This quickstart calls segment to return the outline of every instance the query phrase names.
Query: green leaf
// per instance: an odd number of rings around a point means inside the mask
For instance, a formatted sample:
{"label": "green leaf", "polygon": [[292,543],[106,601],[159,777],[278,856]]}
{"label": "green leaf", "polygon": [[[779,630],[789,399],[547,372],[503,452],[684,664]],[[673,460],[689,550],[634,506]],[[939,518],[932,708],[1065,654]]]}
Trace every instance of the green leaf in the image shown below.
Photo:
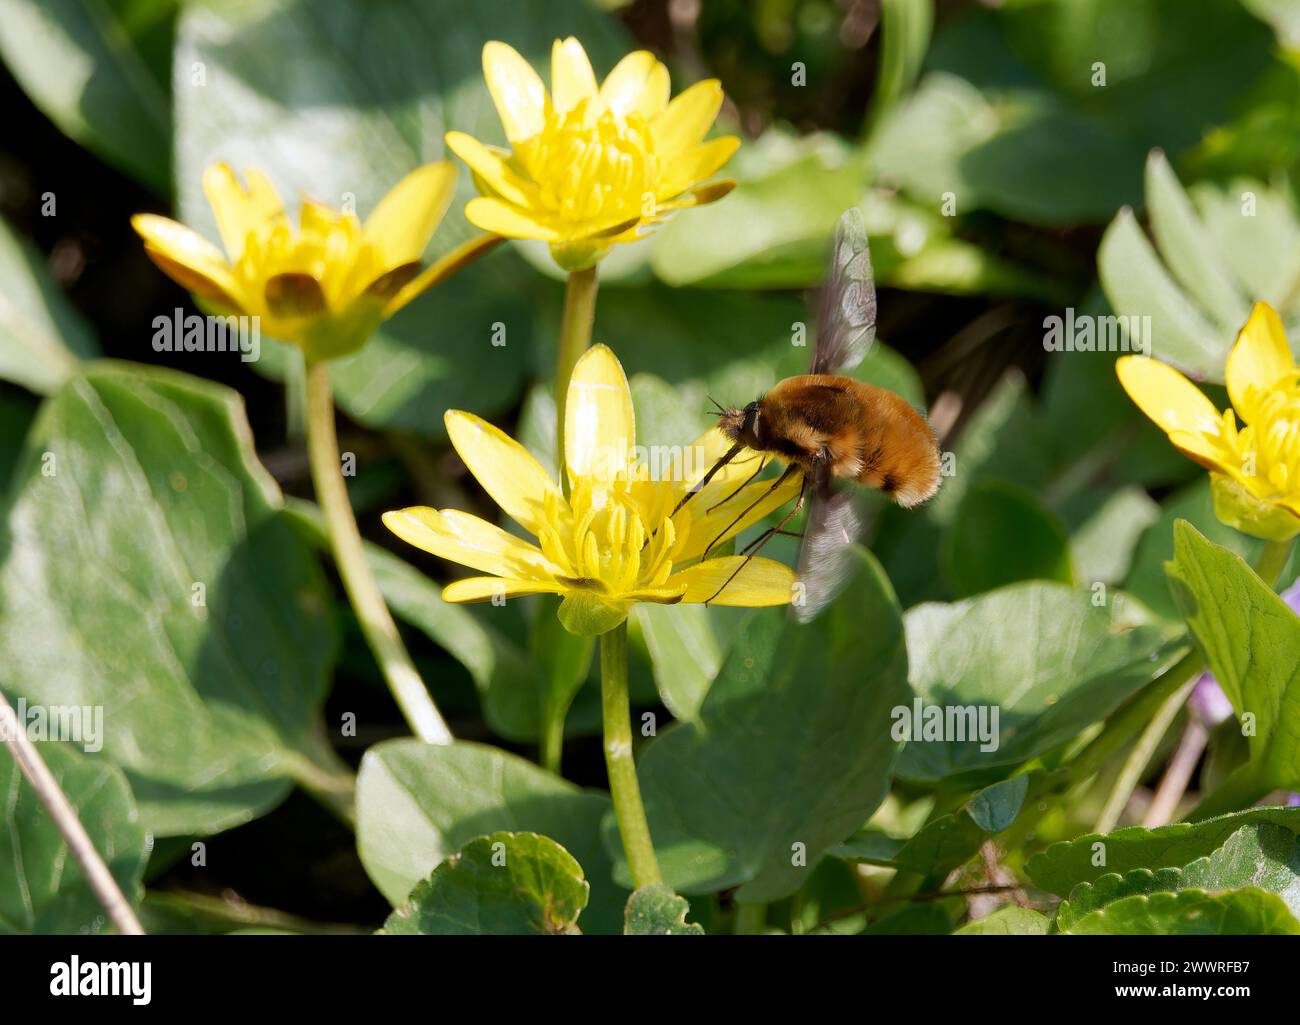
{"label": "green leaf", "polygon": [[410,898],[389,916],[382,931],[387,934],[456,935],[566,934],[579,932],[576,922],[587,901],[589,888],[579,863],[561,846],[546,837],[530,832],[496,832],[473,840],[441,864],[411,892]]}
{"label": "green leaf", "polygon": [[[7,749],[0,753],[0,888],[0,933],[93,934],[108,928],[104,911],[86,882],[80,868],[35,792],[30,788]],[[128,899],[137,903],[142,893],[141,880],[147,857],[148,838],[124,776],[115,766],[101,759],[84,756],[67,744],[39,743],[39,750],[106,865]]]}
{"label": "green leaf", "polygon": [[1228,354],[1254,300],[1273,302],[1288,323],[1300,316],[1300,303],[1295,288],[1300,272],[1296,246],[1300,238],[1300,217],[1288,192],[1254,181],[1239,178],[1224,188],[1201,184],[1190,197],[1182,188],[1161,152],[1152,152],[1146,167],[1147,200],[1159,255],[1147,240],[1129,209],[1120,212],[1107,230],[1098,255],[1099,275],[1111,304],[1120,315],[1151,317],[1152,354],[1185,370],[1196,379],[1222,383]]}
{"label": "green leaf", "polygon": [[1096,883],[1101,877],[1110,874],[1124,875],[1137,869],[1178,868],[1214,852],[1244,824],[1267,823],[1300,833],[1300,808],[1265,807],[1251,809],[1193,823],[1178,823],[1156,828],[1129,827],[1107,834],[1090,834],[1054,844],[1030,858],[1025,867],[1030,879],[1041,888],[1064,897],[1080,882]]}
{"label": "green leaf", "polygon": [[1300,935],[1300,925],[1278,896],[1252,887],[1213,894],[1198,890],[1183,890],[1173,893],[1161,892],[1124,898],[1080,918],[1067,931],[1074,934],[1110,935]]}
{"label": "green leaf", "polygon": [[158,835],[210,833],[250,819],[281,800],[314,744],[335,646],[324,581],[315,560],[280,516],[280,493],[255,456],[241,401],[231,390],[172,371],[105,363],[92,365],[46,401],[27,438],[5,509],[0,545],[0,644],[11,694],[44,704],[104,707],[104,755],[125,769],[148,829]]}
{"label": "green leaf", "polygon": [[600,820],[610,804],[607,795],[577,787],[512,754],[483,745],[459,741],[449,746],[431,746],[415,740],[394,740],[374,746],[364,755],[358,777],[357,802],[358,816],[357,839],[361,860],[376,887],[396,906],[404,900],[415,885],[472,838],[497,830],[534,831],[553,838],[584,865],[593,897],[581,923],[585,932],[621,932],[626,893],[615,887],[600,839]]}
{"label": "green leaf", "polygon": [[[363,218],[404,175],[423,162],[450,157],[442,142],[446,130],[462,130],[488,143],[503,141],[502,129],[482,79],[481,48],[488,40],[502,38],[503,22],[509,22],[508,41],[545,74],[553,39],[578,35],[602,76],[630,48],[614,20],[578,0],[550,4],[546,17],[519,17],[509,4],[456,0],[433,6],[418,0],[392,0],[378,9],[363,0],[336,0],[306,15],[301,5],[285,0],[249,0],[237,5],[187,5],[177,29],[176,66],[185,70],[202,63],[207,77],[203,88],[182,88],[177,95],[177,181],[181,219],[213,239],[216,227],[201,190],[202,169],[217,160],[263,169],[293,210],[302,193],[338,207],[348,202]],[[509,409],[521,392],[538,332],[538,305],[555,294],[515,253],[499,252],[420,297],[385,325],[364,349],[332,365],[337,401],[353,418],[375,428],[398,428],[444,439],[443,412],[452,406],[487,415]],[[426,255],[431,260],[475,233],[460,211],[477,190],[462,168],[458,192]],[[269,347],[256,369],[276,374],[284,357]],[[266,54],[293,54],[292,75]]]}
{"label": "green leaf", "polygon": [[633,614],[640,629],[650,655],[657,687],[666,707],[676,720],[688,721],[696,718],[710,686],[721,668],[723,657],[722,645],[715,633],[710,608],[702,605],[669,606],[649,603],[638,604]]}
{"label": "green leaf", "polygon": [[969,860],[986,840],[1010,827],[1018,815],[1029,786],[1029,775],[1019,775],[977,791],[962,808],[929,821],[910,839],[900,840],[873,829],[863,829],[832,849],[830,854],[843,859],[908,870],[926,876],[942,877]]}
{"label": "green leaf", "polygon": [[1221,381],[1232,336],[1216,329],[1192,303],[1165,269],[1130,209],[1126,207],[1116,217],[1104,234],[1098,254],[1099,275],[1108,299],[1118,315],[1151,317],[1152,354],[1201,380]]}
{"label": "green leaf", "polygon": [[[704,893],[739,885],[738,900],[770,901],[797,891],[825,852],[868,819],[884,797],[897,747],[889,737],[890,709],[907,701],[906,660],[896,599],[876,561],[861,549],[854,554],[856,576],[843,596],[819,619],[804,627],[791,622],[782,609],[756,613],[736,640],[700,709],[698,722],[672,725],[647,746],[637,765],[650,826],[665,881],[680,893]],[[611,816],[604,829],[612,851],[620,849]],[[629,879],[626,864],[619,860],[618,879]]]}
{"label": "green leaf", "polygon": [[167,78],[170,61],[150,61],[151,36],[169,37],[177,0],[143,0],[127,12],[114,0],[0,0],[0,56],[29,97],[64,133],[162,194],[170,189],[171,139],[171,108]]}
{"label": "green leaf", "polygon": [[705,932],[699,924],[685,922],[685,917],[690,909],[688,901],[677,895],[666,885],[661,883],[637,889],[629,899],[626,909],[624,933],[628,935],[701,935]]}
{"label": "green leaf", "polygon": [[1215,516],[1208,478],[1202,472],[1196,480],[1164,500],[1160,517],[1145,531],[1139,542],[1124,586],[1125,590],[1163,618],[1181,623],[1182,614],[1175,600],[1164,566],[1174,555],[1174,525],[1179,519],[1188,521],[1207,538],[1250,561],[1254,560],[1263,549],[1263,542],[1245,535],[1225,525]]}
{"label": "green leaf", "polygon": [[[366,558],[389,607],[398,618],[413,625],[455,658],[468,671],[480,696],[486,720],[493,731],[510,740],[528,742],[537,738],[539,697],[541,684],[537,669],[521,646],[490,624],[488,616],[475,609],[442,601],[441,587],[403,559],[370,542],[364,542]],[[294,527],[320,552],[329,552],[328,539],[320,512],[316,504],[297,499],[288,499],[285,514]]]}
{"label": "green leaf", "polygon": [[1070,890],[1068,898],[1059,903],[1055,922],[1058,931],[1067,931],[1080,918],[1117,900],[1134,895],[1178,890],[1182,877],[1182,869],[1173,867],[1156,869],[1138,868],[1124,874],[1110,873],[1099,877],[1093,882],[1080,882]]}
{"label": "green leaf", "polygon": [[1043,579],[1071,585],[1074,581],[1068,533],[1058,517],[1039,502],[1032,492],[1009,482],[989,480],[974,484],[964,497],[957,515],[946,533],[942,557],[956,594],[962,598],[1022,580]]}
{"label": "green leaf", "polygon": [[1015,905],[1006,905],[984,917],[968,923],[955,931],[954,935],[1046,935],[1048,928],[1049,920],[1039,912]]}
{"label": "green leaf", "polygon": [[866,181],[862,154],[829,134],[821,133],[797,138],[773,129],[743,149],[723,170],[739,182],[725,201],[690,211],[691,216],[674,219],[657,233],[651,245],[651,267],[660,279],[674,286],[689,284],[733,288],[802,287],[821,280],[828,244],[839,216],[860,199]]}
{"label": "green leaf", "polygon": [[[919,722],[913,708],[898,727],[911,737],[933,737],[922,730],[926,722],[939,722],[931,708],[940,708],[945,724],[952,708],[965,709],[963,738],[913,740],[904,748],[898,774],[917,781],[935,782],[964,773],[985,773],[1038,756],[1110,714],[1125,699],[1166,669],[1181,652],[1181,632],[1169,625],[1156,623],[1139,607],[1116,594],[1098,608],[1091,591],[1035,582],[1018,584],[956,603],[929,603],[912,608],[905,617],[912,685],[923,705]],[[987,728],[997,713],[996,736],[982,743],[970,730],[970,711],[984,709]]]}
{"label": "green leaf", "polygon": [[1160,515],[1160,508],[1142,487],[1127,486],[1110,493],[1088,516],[1071,536],[1071,548],[1077,567],[1077,575],[1080,582],[1089,585],[1099,582],[1113,584],[1121,582],[1129,570],[1138,544],[1144,532]]}
{"label": "green leaf", "polygon": [[1202,223],[1163,153],[1158,150],[1151,152],[1146,165],[1145,189],[1153,233],[1170,269],[1189,295],[1196,296],[1202,306],[1214,319],[1219,329],[1229,335],[1235,335],[1250,313],[1249,305],[1235,284],[1210,233]]}
{"label": "green leaf", "polygon": [[1186,865],[1182,870],[1181,887],[1218,890],[1252,886],[1278,895],[1292,912],[1300,917],[1300,845],[1295,834],[1288,829],[1267,823],[1247,823],[1234,833],[1213,853]]}
{"label": "green leaf", "polygon": [[78,357],[92,357],[98,353],[98,345],[90,326],[84,321],[51,278],[35,250],[0,218],[0,277],[6,284],[0,299],[0,377],[42,394],[52,392],[77,370]]}
{"label": "green leaf", "polygon": [[1250,761],[1245,769],[1262,795],[1272,789],[1300,790],[1300,617],[1236,555],[1206,539],[1184,520],[1174,525],[1174,560],[1166,566],[1178,603],[1215,676],[1239,717],[1253,715],[1254,734],[1249,736]]}

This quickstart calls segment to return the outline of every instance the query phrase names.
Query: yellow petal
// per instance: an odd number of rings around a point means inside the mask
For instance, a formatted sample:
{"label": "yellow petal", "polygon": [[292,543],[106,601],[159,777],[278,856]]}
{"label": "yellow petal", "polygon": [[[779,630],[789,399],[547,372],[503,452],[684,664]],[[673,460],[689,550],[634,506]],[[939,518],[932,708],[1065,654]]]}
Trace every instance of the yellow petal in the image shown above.
{"label": "yellow petal", "polygon": [[[774,560],[758,557],[747,560],[742,556],[730,556],[706,561],[669,576],[666,586],[686,586],[684,601],[692,603],[708,602],[719,605],[759,607],[789,604],[793,597],[796,576],[790,568]],[[737,569],[741,570],[730,583],[725,583]]]}
{"label": "yellow petal", "polygon": [[709,79],[694,84],[672,100],[663,111],[652,120],[650,126],[655,143],[656,154],[664,160],[700,143],[716,119],[723,101],[723,91],[719,80]]}
{"label": "yellow petal", "polygon": [[524,210],[497,199],[478,196],[467,204],[464,212],[467,219],[482,230],[506,237],[552,241],[560,238],[560,233],[537,220]]}
{"label": "yellow petal", "polygon": [[382,518],[384,525],[402,540],[431,554],[483,572],[511,578],[548,578],[554,568],[536,547],[482,519],[459,510],[437,510],[426,507],[411,507],[385,513]]}
{"label": "yellow petal", "polygon": [[737,183],[732,179],[721,179],[680,194],[674,199],[657,203],[657,213],[663,214],[674,210],[706,205],[724,197],[734,189]]}
{"label": "yellow petal", "polygon": [[1288,346],[1283,325],[1275,309],[1266,302],[1257,302],[1239,334],[1226,363],[1226,384],[1233,406],[1247,424],[1257,420],[1259,399],[1295,368],[1293,356]]}
{"label": "yellow petal", "polygon": [[491,424],[474,415],[456,410],[448,410],[444,418],[451,442],[470,471],[493,500],[514,520],[535,536],[540,536],[545,523],[545,504],[548,494],[564,505],[559,488],[533,456],[519,443]]}
{"label": "yellow petal", "polygon": [[363,237],[376,249],[382,269],[389,270],[402,264],[419,260],[452,199],[456,183],[456,169],[449,161],[438,161],[421,166],[410,172],[382,198],[364,223]]}
{"label": "yellow petal", "polygon": [[636,51],[624,57],[607,76],[599,89],[599,108],[614,111],[622,116],[635,111],[648,120],[663,111],[667,105],[670,91],[670,83],[667,68],[648,51]]}
{"label": "yellow petal", "polygon": [[562,593],[563,589],[560,585],[551,582],[527,580],[509,579],[498,577],[472,577],[456,581],[446,586],[442,593],[443,601],[455,603],[472,603],[540,593]]}
{"label": "yellow petal", "polygon": [[1220,416],[1213,404],[1195,385],[1176,369],[1145,356],[1122,356],[1116,363],[1117,374],[1124,389],[1143,412],[1167,433],[1206,434],[1217,437],[1219,433]]}
{"label": "yellow petal", "polygon": [[635,445],[635,422],[632,401],[625,373],[617,358],[607,346],[599,344],[587,350],[575,365],[567,392],[564,432],[566,465],[572,479],[586,477],[599,482],[610,482],[626,469]]}
{"label": "yellow petal", "polygon": [[286,218],[283,202],[273,184],[267,176],[254,169],[246,170],[244,176],[249,184],[247,191],[243,188],[231,167],[223,162],[208,167],[203,174],[202,185],[212,210],[227,254],[232,263],[238,261],[243,254],[249,233],[264,230],[274,222]]}
{"label": "yellow petal", "polygon": [[238,284],[221,250],[200,235],[176,221],[152,214],[141,214],[131,217],[132,226],[146,243],[146,249],[163,270],[184,286],[206,297],[236,302],[239,297]]}
{"label": "yellow petal", "polygon": [[515,49],[501,42],[491,41],[484,45],[482,56],[485,79],[509,141],[515,143],[525,140],[540,132],[544,126],[546,96],[543,82],[536,72]]}
{"label": "yellow petal", "polygon": [[563,40],[555,40],[553,44],[551,68],[552,80],[552,100],[554,108],[558,113],[566,113],[583,100],[596,95],[597,87],[595,76],[589,59],[579,41],[574,36]]}
{"label": "yellow petal", "polygon": [[739,138],[732,136],[723,136],[681,152],[666,160],[661,175],[656,198],[663,200],[674,197],[693,185],[711,176],[727,162],[739,146]]}
{"label": "yellow petal", "polygon": [[517,174],[509,165],[509,152],[498,148],[487,146],[465,133],[453,131],[445,134],[445,143],[458,156],[496,193],[503,199],[516,206],[527,207],[531,202],[536,192],[536,188]]}

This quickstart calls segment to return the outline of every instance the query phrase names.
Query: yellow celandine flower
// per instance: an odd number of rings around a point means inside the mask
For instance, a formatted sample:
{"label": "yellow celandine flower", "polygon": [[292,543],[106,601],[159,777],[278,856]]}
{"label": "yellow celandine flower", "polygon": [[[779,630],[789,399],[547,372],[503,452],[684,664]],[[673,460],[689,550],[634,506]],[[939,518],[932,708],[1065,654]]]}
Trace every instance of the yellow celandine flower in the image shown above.
{"label": "yellow celandine flower", "polygon": [[498,241],[490,236],[476,237],[422,271],[420,258],[452,199],[456,176],[453,164],[444,161],[422,165],[407,175],[381,200],[363,224],[353,212],[336,210],[310,199],[303,199],[299,228],[295,230],[277,190],[266,174],[254,169],[244,171],[245,189],[227,163],[217,163],[204,171],[203,186],[215,217],[225,251],[175,220],[151,214],[135,215],[131,223],[145,241],[147,254],[168,275],[195,294],[201,306],[212,314],[256,316],[267,335],[301,346],[310,360],[330,359],[360,348],[384,319]]}
{"label": "yellow celandine flower", "polygon": [[[751,459],[730,464],[673,516],[673,508],[731,443],[714,429],[673,459],[668,479],[653,479],[647,464],[634,458],[635,428],[632,402],[623,368],[609,348],[599,344],[586,352],[575,367],[567,395],[566,459],[572,494],[566,498],[559,486],[523,446],[473,414],[452,410],[445,417],[450,439],[464,463],[494,501],[538,542],[533,544],[466,512],[416,507],[385,513],[383,523],[399,537],[423,550],[488,574],[455,581],[444,588],[443,599],[462,604],[544,592],[563,596],[559,618],[570,632],[595,636],[621,624],[635,602],[699,602],[756,607],[790,603],[795,576],[786,565],[756,556],[716,598],[712,597],[744,559],[739,555],[702,559],[706,549],[726,541],[797,494],[796,479],[771,492],[772,481],[743,482],[756,468]],[[733,524],[740,512],[756,501],[752,510]]]}
{"label": "yellow celandine flower", "polygon": [[1300,377],[1278,313],[1266,302],[1257,302],[1240,333],[1226,362],[1225,379],[1232,407],[1220,413],[1209,399],[1179,371],[1148,357],[1126,356],[1117,361],[1117,373],[1124,388],[1145,414],[1161,427],[1179,450],[1210,470],[1217,518],[1242,532],[1272,541],[1287,541],[1300,532]]}
{"label": "yellow celandine flower", "polygon": [[568,272],[592,266],[616,243],[634,241],[674,210],[712,202],[732,190],[732,180],[696,187],[719,170],[740,145],[732,135],[703,141],[722,104],[723,92],[717,79],[700,81],[670,101],[669,70],[646,50],[624,56],[599,87],[586,52],[575,37],[553,43],[550,94],[536,72],[516,50],[502,42],[488,42],[483,49],[484,76],[512,149],[484,145],[464,132],[448,132],[446,144],[473,169],[482,196],[469,202],[464,213],[476,227],[506,237],[547,241],[558,264]]}

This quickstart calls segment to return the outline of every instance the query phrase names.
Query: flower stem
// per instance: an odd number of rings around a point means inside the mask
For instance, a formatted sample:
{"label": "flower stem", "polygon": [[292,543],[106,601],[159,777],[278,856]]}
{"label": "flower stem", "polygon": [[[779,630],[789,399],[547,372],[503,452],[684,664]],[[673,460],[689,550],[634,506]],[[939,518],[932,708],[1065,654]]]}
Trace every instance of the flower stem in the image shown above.
{"label": "flower stem", "polygon": [[1290,555],[1294,543],[1294,539],[1285,541],[1268,541],[1256,561],[1255,569],[1260,578],[1272,588],[1277,584],[1278,578]]}
{"label": "flower stem", "polygon": [[767,905],[762,902],[737,901],[734,908],[733,935],[759,935],[763,933],[766,923]]}
{"label": "flower stem", "polygon": [[361,539],[342,475],[328,362],[310,362],[306,372],[308,445],[313,482],[339,573],[360,625],[392,694],[414,734],[428,743],[448,744],[453,737],[429,694],[404,645],[364,555]]}
{"label": "flower stem", "polygon": [[620,834],[635,885],[638,889],[662,881],[645,814],[633,757],[628,678],[627,621],[600,637],[601,681],[605,759],[614,809]]}
{"label": "flower stem", "polygon": [[574,367],[591,342],[597,289],[597,269],[593,266],[588,269],[570,272],[567,280],[556,369],[556,462],[562,487],[568,493],[567,474],[565,470],[565,407],[568,388]]}
{"label": "flower stem", "polygon": [[119,933],[125,935],[143,935],[144,931],[129,902],[97,850],[79,818],[76,811],[26,732],[25,724],[20,723],[6,697],[0,692],[0,720],[8,726],[0,734],[24,777],[50,816],[81,869],[87,883]]}
{"label": "flower stem", "polygon": [[1094,826],[1094,832],[1106,834],[1115,827],[1155,752],[1195,684],[1197,677],[1193,676],[1167,697],[1153,715],[1126,759],[1112,790]]}

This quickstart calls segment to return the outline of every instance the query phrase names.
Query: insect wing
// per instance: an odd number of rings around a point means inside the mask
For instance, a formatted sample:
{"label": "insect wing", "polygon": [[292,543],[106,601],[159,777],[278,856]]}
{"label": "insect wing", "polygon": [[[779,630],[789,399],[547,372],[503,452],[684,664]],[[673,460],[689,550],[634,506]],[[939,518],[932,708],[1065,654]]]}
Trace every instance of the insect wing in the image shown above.
{"label": "insect wing", "polygon": [[862,534],[865,521],[856,505],[854,489],[831,490],[828,479],[816,482],[805,524],[798,562],[798,579],[803,588],[803,595],[792,606],[792,615],[797,622],[806,623],[815,618],[842,590],[848,578],[850,549]]}
{"label": "insect wing", "polygon": [[810,370],[811,374],[837,374],[856,366],[863,358],[875,335],[877,302],[865,222],[861,209],[851,208],[842,215],[837,225],[827,278],[820,297],[817,338]]}

